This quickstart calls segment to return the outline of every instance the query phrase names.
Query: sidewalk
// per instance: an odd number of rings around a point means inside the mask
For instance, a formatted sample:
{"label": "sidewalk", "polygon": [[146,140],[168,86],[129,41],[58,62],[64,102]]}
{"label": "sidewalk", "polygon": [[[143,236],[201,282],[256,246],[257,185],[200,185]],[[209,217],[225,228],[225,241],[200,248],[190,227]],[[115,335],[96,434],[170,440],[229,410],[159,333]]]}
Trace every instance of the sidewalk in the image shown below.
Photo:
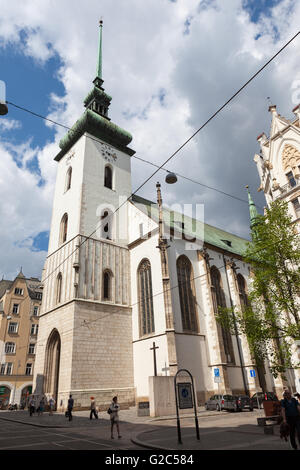
{"label": "sidewalk", "polygon": [[[200,408],[198,414],[200,441],[196,437],[194,416],[190,413],[180,417],[182,445],[178,443],[177,425],[176,416],[153,418],[147,416],[138,418],[136,408],[120,411],[120,423],[122,435],[143,449],[164,450],[290,450],[289,444],[279,438],[279,426],[274,426],[274,435],[265,435],[263,427],[257,426],[258,412],[249,413],[245,412],[241,413],[211,412]],[[103,439],[110,440],[109,415],[105,412],[100,412],[98,420],[89,418],[89,411],[74,411],[73,419],[70,423],[63,413],[55,413],[50,417],[48,412],[40,416],[34,415],[30,417],[28,411],[25,411],[0,411],[0,419],[27,424],[44,428],[61,428],[63,433],[67,429],[74,431],[78,430],[83,434],[91,435],[95,434]]]}

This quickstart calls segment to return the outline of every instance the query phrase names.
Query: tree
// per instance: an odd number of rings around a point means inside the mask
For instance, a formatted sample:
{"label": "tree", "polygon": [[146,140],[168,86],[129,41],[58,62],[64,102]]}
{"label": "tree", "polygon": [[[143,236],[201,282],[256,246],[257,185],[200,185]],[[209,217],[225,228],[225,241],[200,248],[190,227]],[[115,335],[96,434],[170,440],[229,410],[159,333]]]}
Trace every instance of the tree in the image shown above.
{"label": "tree", "polygon": [[239,311],[235,309],[222,309],[218,312],[217,319],[223,326],[229,328],[233,334],[236,329],[247,336],[250,350],[258,366],[268,357],[272,374],[276,377],[279,373],[284,374],[287,368],[299,368],[300,364],[299,360],[293,357],[293,346],[296,340],[300,341],[300,236],[288,213],[287,203],[276,199],[266,211],[264,216],[256,214],[251,225],[252,243],[249,243],[243,257],[244,261],[250,264],[252,268],[252,276],[248,304]]}

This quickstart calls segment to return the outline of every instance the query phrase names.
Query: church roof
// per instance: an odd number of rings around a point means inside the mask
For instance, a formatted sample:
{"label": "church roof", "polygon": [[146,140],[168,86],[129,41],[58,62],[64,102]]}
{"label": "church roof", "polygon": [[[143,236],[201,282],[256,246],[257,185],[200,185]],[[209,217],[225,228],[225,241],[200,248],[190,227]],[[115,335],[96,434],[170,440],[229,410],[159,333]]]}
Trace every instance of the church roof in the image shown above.
{"label": "church roof", "polygon": [[[171,229],[182,230],[175,221],[182,220],[184,223],[183,231],[188,238],[192,239],[195,235],[195,227],[196,229],[196,237],[200,240],[202,240],[202,234],[204,234],[204,242],[208,244],[212,245],[225,251],[240,255],[243,255],[250,241],[203,222],[197,220],[182,214],[178,212],[163,208],[163,220],[165,225]],[[132,201],[134,205],[145,213],[153,220],[158,223],[159,215],[158,205],[155,203],[136,195],[132,195]]]}

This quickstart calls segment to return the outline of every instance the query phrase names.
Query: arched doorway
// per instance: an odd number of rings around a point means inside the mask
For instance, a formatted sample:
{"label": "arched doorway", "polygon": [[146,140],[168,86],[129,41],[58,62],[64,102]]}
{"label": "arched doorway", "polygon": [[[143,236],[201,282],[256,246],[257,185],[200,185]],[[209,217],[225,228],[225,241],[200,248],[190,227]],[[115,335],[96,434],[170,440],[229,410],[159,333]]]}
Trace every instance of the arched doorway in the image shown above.
{"label": "arched doorway", "polygon": [[23,408],[25,408],[28,404],[29,397],[32,393],[32,385],[28,385],[30,386],[27,386],[22,389],[21,396],[20,406]]}
{"label": "arched doorway", "polygon": [[11,389],[8,387],[4,385],[0,385],[0,409],[6,409],[8,406],[11,393]]}
{"label": "arched doorway", "polygon": [[48,339],[46,350],[45,362],[44,381],[44,392],[48,397],[52,396],[57,404],[57,400],[58,390],[60,358],[61,344],[60,335],[55,328],[51,333]]}

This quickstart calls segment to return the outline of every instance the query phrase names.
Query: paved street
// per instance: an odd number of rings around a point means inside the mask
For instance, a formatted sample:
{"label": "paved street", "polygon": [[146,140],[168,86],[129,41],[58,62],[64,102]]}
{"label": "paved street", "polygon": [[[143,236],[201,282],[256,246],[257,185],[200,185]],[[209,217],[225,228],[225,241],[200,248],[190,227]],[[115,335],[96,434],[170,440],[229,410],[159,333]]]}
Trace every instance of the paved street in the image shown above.
{"label": "paved street", "polygon": [[262,427],[257,426],[258,411],[237,413],[199,411],[200,442],[196,438],[194,420],[191,415],[182,416],[181,422],[182,440],[182,445],[178,444],[177,435],[176,418],[163,418],[137,417],[135,408],[128,410],[124,410],[120,412],[121,423],[120,424],[122,439],[110,440],[110,426],[109,417],[105,412],[100,413],[100,419],[89,421],[89,411],[75,412],[71,424],[62,414],[58,413],[51,417],[46,413],[42,416],[34,416],[30,417],[27,411],[10,412],[6,411],[0,412],[0,450],[113,450],[141,450],[145,449],[164,450],[290,450],[289,444],[279,438],[279,426],[274,426],[274,435],[265,435]]}

